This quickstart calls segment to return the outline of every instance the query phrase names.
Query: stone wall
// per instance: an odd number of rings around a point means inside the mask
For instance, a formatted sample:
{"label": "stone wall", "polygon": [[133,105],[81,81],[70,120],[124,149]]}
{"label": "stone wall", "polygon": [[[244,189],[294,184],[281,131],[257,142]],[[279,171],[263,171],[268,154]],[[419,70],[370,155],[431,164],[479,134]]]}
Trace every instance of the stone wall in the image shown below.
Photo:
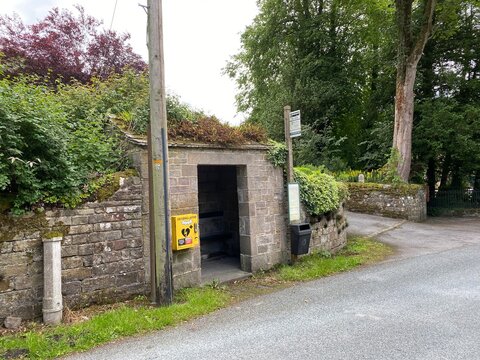
{"label": "stone wall", "polygon": [[140,178],[135,177],[127,179],[120,178],[121,187],[108,201],[88,203],[74,210],[61,209],[17,218],[2,216],[0,230],[0,324],[6,316],[16,316],[25,319],[40,317],[42,312],[43,280],[43,248],[42,239],[61,234],[63,238],[62,245],[62,291],[65,305],[71,308],[83,307],[90,304],[116,301],[130,297],[135,294],[144,294],[149,288],[145,281],[146,276],[141,216],[142,190]]}
{"label": "stone wall", "polygon": [[320,251],[324,251],[332,253],[335,253],[346,245],[347,239],[347,230],[348,224],[345,216],[344,205],[342,204],[336,212],[332,212],[318,217],[307,216],[307,221],[311,224],[312,234],[310,244],[310,252]]}
{"label": "stone wall", "polygon": [[347,202],[347,207],[348,211],[372,214],[395,218],[399,218],[419,222],[423,221],[427,218],[426,196],[426,192],[424,187],[417,185],[390,185],[367,183],[348,183],[350,194],[350,198]]}
{"label": "stone wall", "polygon": [[[17,218],[3,217],[0,224],[0,324],[7,315],[30,319],[41,316],[43,289],[43,239],[62,234],[62,290],[65,305],[71,308],[125,299],[134,295],[148,293],[150,288],[148,165],[146,142],[140,141],[131,149],[131,156],[140,176],[120,180],[120,188],[108,201],[87,203],[74,210],[60,209]],[[267,269],[290,260],[286,195],[282,170],[273,166],[267,159],[268,146],[255,145],[227,148],[208,145],[172,144],[169,148],[170,194],[171,215],[199,214],[199,170],[213,172],[212,166],[223,166],[223,176],[212,177],[211,181],[227,181],[233,183],[223,187],[226,195],[212,203],[215,208],[224,200],[233,203],[223,207],[228,231],[237,231],[241,268],[249,273]],[[339,214],[309,219],[313,229],[311,250],[336,251],[345,244],[346,236],[345,232],[346,222],[341,208]],[[174,288],[201,285],[201,249],[197,248],[173,252]],[[204,200],[206,212],[209,208],[208,201]],[[209,176],[205,184],[208,188]]]}

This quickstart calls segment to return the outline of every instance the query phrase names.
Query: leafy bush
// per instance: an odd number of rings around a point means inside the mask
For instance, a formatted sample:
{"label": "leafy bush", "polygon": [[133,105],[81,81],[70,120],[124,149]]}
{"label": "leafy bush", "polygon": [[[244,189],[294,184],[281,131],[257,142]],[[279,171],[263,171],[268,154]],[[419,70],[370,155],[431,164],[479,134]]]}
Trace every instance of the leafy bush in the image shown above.
{"label": "leafy bush", "polygon": [[17,194],[14,204],[15,208],[20,208],[26,204],[33,204],[53,194],[64,195],[80,184],[80,180],[76,173],[68,153],[69,138],[64,131],[67,118],[61,104],[49,89],[41,85],[33,86],[29,84],[30,78],[25,78],[15,82],[4,79],[0,80],[0,191]]}
{"label": "leafy bush", "polygon": [[280,167],[284,168],[286,166],[288,153],[286,145],[283,143],[278,142],[274,141],[270,141],[269,146],[270,144],[270,148],[267,155],[268,160],[276,167]]}
{"label": "leafy bush", "polygon": [[4,196],[16,196],[13,205],[15,213],[32,205],[44,202],[62,203],[82,193],[82,185],[101,174],[111,172],[124,167],[125,163],[118,139],[106,131],[105,108],[93,85],[84,85],[76,84],[59,86],[57,91],[43,84],[40,78],[33,76],[21,76],[13,80],[6,78],[0,79],[0,193]]}
{"label": "leafy bush", "polygon": [[342,184],[337,183],[333,177],[322,172],[322,170],[314,167],[298,167],[294,169],[295,178],[300,186],[300,195],[307,212],[311,215],[318,216],[331,211],[335,211],[348,196],[348,189]]}

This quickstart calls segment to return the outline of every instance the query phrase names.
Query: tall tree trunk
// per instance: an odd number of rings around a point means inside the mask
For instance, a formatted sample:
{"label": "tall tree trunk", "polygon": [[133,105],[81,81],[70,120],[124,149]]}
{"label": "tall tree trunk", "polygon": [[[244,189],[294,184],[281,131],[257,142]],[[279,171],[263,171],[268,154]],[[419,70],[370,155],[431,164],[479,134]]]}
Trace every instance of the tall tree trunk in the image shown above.
{"label": "tall tree trunk", "polygon": [[439,189],[441,190],[445,190],[447,186],[448,178],[449,172],[450,174],[451,158],[451,154],[447,153],[443,162],[442,167],[442,171]]}
{"label": "tall tree trunk", "polygon": [[462,165],[457,162],[455,162],[454,167],[452,171],[452,179],[450,188],[454,190],[462,190],[463,188],[462,176],[461,171],[461,166]]}
{"label": "tall tree trunk", "polygon": [[413,122],[414,100],[414,87],[416,75],[416,66],[407,66],[405,70],[405,74],[401,80],[397,75],[395,110],[395,120],[393,146],[400,153],[400,160],[397,168],[398,174],[403,181],[408,181],[410,173],[412,154],[412,136]]}
{"label": "tall tree trunk", "polygon": [[424,5],[423,24],[417,36],[413,34],[414,25],[412,21],[412,14],[413,0],[395,0],[398,35],[398,54],[395,107],[395,117],[393,143],[393,148],[399,152],[400,158],[397,169],[398,174],[402,180],[408,181],[411,167],[412,152],[412,137],[414,102],[414,87],[418,63],[421,58],[424,48],[431,33],[434,9],[435,9],[436,0],[424,0]]}
{"label": "tall tree trunk", "polygon": [[477,170],[475,175],[474,184],[474,190],[476,190],[480,191],[480,170]]}
{"label": "tall tree trunk", "polygon": [[435,197],[436,183],[436,162],[434,157],[430,157],[429,162],[428,160],[427,176],[427,180],[429,196],[429,200],[427,201],[431,202]]}

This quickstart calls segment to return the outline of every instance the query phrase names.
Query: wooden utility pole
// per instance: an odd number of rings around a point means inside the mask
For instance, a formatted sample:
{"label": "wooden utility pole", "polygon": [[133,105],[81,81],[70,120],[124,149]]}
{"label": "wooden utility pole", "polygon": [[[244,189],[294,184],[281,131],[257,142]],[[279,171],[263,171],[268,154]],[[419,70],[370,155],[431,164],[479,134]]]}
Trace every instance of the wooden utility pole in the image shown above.
{"label": "wooden utility pole", "polygon": [[287,183],[294,183],[293,163],[293,159],[292,140],[290,133],[290,120],[291,106],[284,106],[284,118],[285,136],[285,140],[287,148],[288,153],[287,158]]}
{"label": "wooden utility pole", "polygon": [[150,105],[149,158],[149,186],[150,218],[151,286],[152,302],[158,305],[168,305],[172,303],[173,295],[172,260],[169,197],[168,156],[167,122],[164,65],[163,38],[162,7],[162,0],[148,0],[148,38],[149,60]]}

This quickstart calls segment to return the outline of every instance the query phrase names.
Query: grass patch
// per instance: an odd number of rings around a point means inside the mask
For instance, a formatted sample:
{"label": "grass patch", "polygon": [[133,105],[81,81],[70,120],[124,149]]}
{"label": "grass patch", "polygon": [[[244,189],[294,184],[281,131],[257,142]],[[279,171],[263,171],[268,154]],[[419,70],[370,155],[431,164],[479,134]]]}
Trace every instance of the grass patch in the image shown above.
{"label": "grass patch", "polygon": [[392,253],[392,250],[384,244],[369,239],[356,237],[349,240],[346,247],[333,256],[325,252],[321,252],[306,256],[293,266],[281,266],[278,270],[278,277],[283,280],[288,281],[307,281],[341,272],[347,271],[360,265],[369,264],[379,261]]}
{"label": "grass patch", "polygon": [[105,312],[93,316],[87,320],[70,325],[63,325],[56,327],[46,327],[38,325],[26,332],[0,337],[0,359],[19,359],[23,358],[40,359],[49,359],[59,357],[73,352],[87,350],[99,345],[124,337],[161,329],[211,312],[234,303],[289,287],[300,281],[306,281],[348,270],[360,265],[369,264],[380,261],[392,253],[392,248],[370,239],[356,237],[349,239],[346,247],[335,255],[323,252],[305,256],[293,266],[283,265],[270,271],[257,273],[252,278],[222,286],[215,282],[210,286],[199,288],[182,290],[178,293],[172,306],[159,308],[150,306],[144,301],[135,301],[128,305],[119,305]]}
{"label": "grass patch", "polygon": [[206,288],[188,289],[180,291],[175,300],[175,304],[169,307],[154,307],[146,305],[128,306],[122,306],[116,309],[94,316],[90,320],[72,325],[64,325],[52,328],[45,327],[38,330],[34,329],[25,333],[11,336],[0,337],[0,359],[26,358],[37,359],[52,359],[72,352],[86,350],[122,337],[145,333],[149,331],[162,329],[167,326],[172,325],[209,313],[226,305],[230,301],[227,293],[221,289]]}

